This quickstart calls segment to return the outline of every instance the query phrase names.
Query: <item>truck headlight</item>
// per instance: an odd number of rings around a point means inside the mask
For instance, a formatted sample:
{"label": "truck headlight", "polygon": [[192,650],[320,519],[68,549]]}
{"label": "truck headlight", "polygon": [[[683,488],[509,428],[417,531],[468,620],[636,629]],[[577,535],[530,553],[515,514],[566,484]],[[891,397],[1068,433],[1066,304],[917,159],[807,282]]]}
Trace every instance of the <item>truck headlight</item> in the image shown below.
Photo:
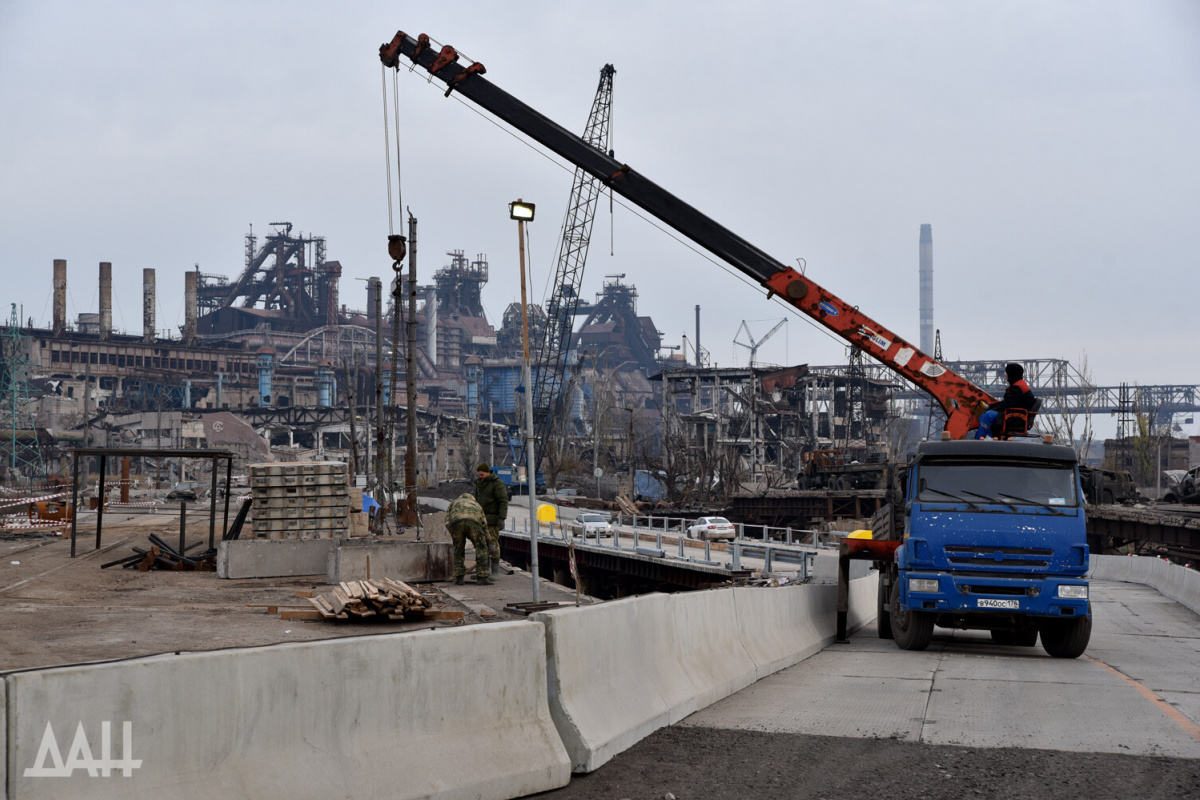
{"label": "truck headlight", "polygon": [[1088,599],[1088,585],[1058,585],[1057,597],[1061,599],[1080,599],[1084,600]]}
{"label": "truck headlight", "polygon": [[939,583],[937,579],[930,579],[910,578],[908,590],[911,592],[927,592],[925,593],[937,592],[939,588]]}

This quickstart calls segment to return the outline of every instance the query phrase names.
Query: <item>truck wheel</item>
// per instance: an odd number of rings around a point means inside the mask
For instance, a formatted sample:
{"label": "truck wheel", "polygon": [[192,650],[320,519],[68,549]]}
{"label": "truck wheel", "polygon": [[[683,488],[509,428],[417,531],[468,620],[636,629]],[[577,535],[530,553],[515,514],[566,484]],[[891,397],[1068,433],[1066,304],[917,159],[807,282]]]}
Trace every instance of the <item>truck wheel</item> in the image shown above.
{"label": "truck wheel", "polygon": [[996,644],[1006,646],[1014,646],[1031,647],[1036,644],[1038,636],[1038,632],[1036,629],[1031,631],[1022,631],[1016,632],[1008,631],[992,630],[991,635],[992,639]]}
{"label": "truck wheel", "polygon": [[1076,658],[1084,653],[1090,639],[1091,628],[1090,607],[1089,616],[1070,619],[1054,619],[1043,622],[1040,630],[1043,648],[1050,655],[1057,658]]}
{"label": "truck wheel", "polygon": [[931,640],[934,626],[934,615],[914,610],[901,610],[899,606],[899,581],[903,578],[898,578],[891,588],[890,595],[890,609],[892,638],[900,649],[918,651],[926,649]]}
{"label": "truck wheel", "polygon": [[877,603],[877,620],[878,638],[887,640],[893,638],[891,626],[891,615],[884,575],[881,573],[878,580]]}

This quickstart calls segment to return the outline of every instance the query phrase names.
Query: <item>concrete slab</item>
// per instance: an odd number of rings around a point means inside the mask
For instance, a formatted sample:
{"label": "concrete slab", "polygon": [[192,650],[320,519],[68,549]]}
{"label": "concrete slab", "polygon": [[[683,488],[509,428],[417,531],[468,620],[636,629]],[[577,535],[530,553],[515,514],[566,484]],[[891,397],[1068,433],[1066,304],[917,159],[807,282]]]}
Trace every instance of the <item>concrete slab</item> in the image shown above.
{"label": "concrete slab", "polygon": [[927,743],[979,747],[1010,747],[1200,758],[1200,744],[1153,705],[1123,681],[1086,660],[1080,665],[1102,675],[1102,679],[1076,685],[1035,680],[1005,681],[937,678],[929,703],[921,740]]}
{"label": "concrete slab", "polygon": [[[688,718],[683,725],[833,736],[898,738],[931,743],[989,747],[1013,747],[1200,758],[1200,742],[1128,682],[1088,660],[1052,659],[1040,648],[1001,647],[992,643],[987,632],[937,630],[928,651],[915,653],[897,650],[893,642],[877,639],[872,624],[843,644],[831,646],[812,658],[768,678]],[[1195,723],[1200,712],[1200,676],[1193,667],[1200,652],[1200,619],[1175,605],[1163,606],[1153,588],[1096,581],[1092,583],[1096,633],[1087,654],[1139,679]]]}
{"label": "concrete slab", "polygon": [[453,566],[451,544],[447,542],[406,542],[383,539],[339,539],[328,554],[325,572],[328,584],[336,584],[343,581],[385,577],[408,582],[446,581],[453,577]]}
{"label": "concrete slab", "polygon": [[328,556],[336,539],[239,539],[220,542],[218,546],[217,571],[219,577],[233,579],[325,575],[327,568]]}
{"label": "concrete slab", "polygon": [[918,741],[929,689],[929,680],[827,674],[814,669],[811,660],[764,679],[731,697],[692,715],[680,724],[688,726],[866,738],[889,738],[910,741]]}

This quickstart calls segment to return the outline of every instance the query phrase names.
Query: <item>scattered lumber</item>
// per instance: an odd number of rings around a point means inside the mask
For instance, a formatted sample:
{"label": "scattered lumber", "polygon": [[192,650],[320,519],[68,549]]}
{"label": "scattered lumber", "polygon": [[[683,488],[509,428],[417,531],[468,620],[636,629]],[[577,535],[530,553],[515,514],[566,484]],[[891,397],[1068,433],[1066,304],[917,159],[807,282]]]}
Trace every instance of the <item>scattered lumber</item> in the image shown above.
{"label": "scattered lumber", "polygon": [[624,495],[619,495],[615,498],[618,506],[623,513],[634,515],[640,513],[638,508],[629,498]]}

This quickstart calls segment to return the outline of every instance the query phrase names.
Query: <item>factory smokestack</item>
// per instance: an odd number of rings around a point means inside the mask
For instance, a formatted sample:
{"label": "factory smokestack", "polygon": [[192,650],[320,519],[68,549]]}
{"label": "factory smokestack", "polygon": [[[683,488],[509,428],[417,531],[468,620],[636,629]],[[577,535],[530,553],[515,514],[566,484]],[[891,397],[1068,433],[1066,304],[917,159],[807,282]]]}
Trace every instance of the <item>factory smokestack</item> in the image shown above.
{"label": "factory smokestack", "polygon": [[919,298],[920,344],[921,351],[927,354],[932,354],[934,350],[933,293],[933,249],[931,224],[922,224],[920,228],[919,251],[919,280],[920,294]]}
{"label": "factory smokestack", "polygon": [[156,276],[154,268],[144,268],[143,273],[143,337],[145,343],[154,343],[156,336],[156,318],[155,314],[156,308]]}
{"label": "factory smokestack", "polygon": [[197,326],[197,282],[198,272],[189,270],[185,275],[185,315],[184,338],[186,343],[191,344],[195,341]]}
{"label": "factory smokestack", "polygon": [[66,301],[67,279],[66,271],[67,263],[65,259],[54,259],[53,264],[53,333],[58,334],[65,332],[66,322]]}
{"label": "factory smokestack", "polygon": [[110,262],[99,262],[99,339],[104,340],[109,339],[112,328],[112,266]]}

